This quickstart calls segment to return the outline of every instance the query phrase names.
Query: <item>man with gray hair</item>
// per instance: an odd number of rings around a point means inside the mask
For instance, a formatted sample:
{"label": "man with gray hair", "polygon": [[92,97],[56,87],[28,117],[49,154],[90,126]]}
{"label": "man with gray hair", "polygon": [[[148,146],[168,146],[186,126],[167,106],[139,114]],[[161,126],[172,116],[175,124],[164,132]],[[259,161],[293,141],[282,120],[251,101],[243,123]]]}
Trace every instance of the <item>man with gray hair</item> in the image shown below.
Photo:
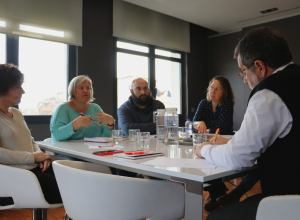
{"label": "man with gray hair", "polygon": [[118,116],[118,125],[119,129],[123,130],[124,135],[129,135],[129,129],[140,129],[141,132],[150,132],[150,134],[156,134],[156,125],[153,121],[153,111],[160,109],[166,109],[163,103],[153,98],[148,87],[148,82],[141,78],[134,79],[132,82],[130,91],[132,95],[129,98],[123,105],[121,105],[117,112]]}
{"label": "man with gray hair", "polygon": [[300,66],[292,63],[292,56],[286,40],[279,32],[269,27],[261,27],[248,32],[240,41],[236,47],[234,55],[241,70],[239,75],[246,85],[247,83],[252,90],[249,98],[248,105],[240,130],[239,129],[230,141],[219,136],[215,143],[207,142],[203,143],[197,147],[196,152],[199,157],[203,157],[209,162],[213,164],[234,170],[241,170],[245,168],[253,166],[257,159],[259,176],[261,183],[262,193],[248,198],[242,202],[238,202],[216,209],[208,216],[207,220],[215,220],[219,219],[226,220],[255,220],[256,214],[259,203],[264,197],[275,195],[300,195],[300,178],[293,172],[300,169],[299,158],[299,147],[297,141],[299,135],[300,125],[300,116],[299,112],[297,94],[299,94],[300,70]]}

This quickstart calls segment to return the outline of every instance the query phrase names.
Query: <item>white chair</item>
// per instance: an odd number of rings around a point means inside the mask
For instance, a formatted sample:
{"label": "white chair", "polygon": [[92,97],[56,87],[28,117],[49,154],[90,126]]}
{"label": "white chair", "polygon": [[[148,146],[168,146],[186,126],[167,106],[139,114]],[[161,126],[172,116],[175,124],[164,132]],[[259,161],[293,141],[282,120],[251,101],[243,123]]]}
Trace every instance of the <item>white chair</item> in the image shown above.
{"label": "white chair", "polygon": [[55,204],[49,204],[45,199],[37,177],[31,172],[27,170],[22,169],[4,165],[0,165],[0,197],[13,197],[14,205],[0,206],[0,210],[11,209],[33,209],[33,219],[40,219],[47,220],[47,209],[54,209],[63,207],[63,203]]}
{"label": "white chair", "polygon": [[142,219],[155,220],[182,219],[184,216],[184,188],[182,184],[160,180],[149,180],[111,175],[108,167],[102,165],[76,161],[54,161],[53,166],[62,198],[66,211],[71,218],[75,220],[97,219],[106,220],[114,220],[118,219],[127,220]]}
{"label": "white chair", "polygon": [[[56,154],[50,151],[45,150],[45,153],[49,155],[53,155],[53,156]],[[52,141],[52,138],[47,138],[43,141]]]}
{"label": "white chair", "polygon": [[281,220],[285,219],[292,220],[299,220],[300,218],[300,196],[298,195],[286,195],[284,196],[272,196],[264,198],[259,204],[256,217],[256,220]]}

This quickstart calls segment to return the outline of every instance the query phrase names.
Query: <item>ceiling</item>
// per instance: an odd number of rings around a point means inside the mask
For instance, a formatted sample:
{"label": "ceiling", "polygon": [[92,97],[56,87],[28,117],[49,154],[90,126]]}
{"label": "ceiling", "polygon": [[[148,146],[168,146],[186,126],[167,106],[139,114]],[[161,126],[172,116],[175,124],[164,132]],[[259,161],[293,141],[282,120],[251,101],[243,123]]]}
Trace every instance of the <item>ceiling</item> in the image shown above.
{"label": "ceiling", "polygon": [[[235,31],[245,27],[267,22],[293,16],[300,14],[300,0],[123,0],[130,3],[131,3],[168,15],[205,27],[218,32],[223,33]],[[259,12],[275,7],[279,9],[279,10],[265,14]]]}

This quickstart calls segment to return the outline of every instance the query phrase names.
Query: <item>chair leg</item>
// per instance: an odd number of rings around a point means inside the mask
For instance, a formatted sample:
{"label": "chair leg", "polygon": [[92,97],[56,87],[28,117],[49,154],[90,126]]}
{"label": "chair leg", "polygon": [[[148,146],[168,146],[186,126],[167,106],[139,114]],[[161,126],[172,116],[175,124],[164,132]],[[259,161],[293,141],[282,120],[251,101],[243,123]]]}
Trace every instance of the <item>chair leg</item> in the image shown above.
{"label": "chair leg", "polygon": [[34,209],[33,212],[33,220],[47,220],[47,209]]}
{"label": "chair leg", "polygon": [[38,209],[34,209],[33,212],[33,220],[42,220],[42,210]]}
{"label": "chair leg", "polygon": [[47,209],[42,209],[42,220],[47,220]]}

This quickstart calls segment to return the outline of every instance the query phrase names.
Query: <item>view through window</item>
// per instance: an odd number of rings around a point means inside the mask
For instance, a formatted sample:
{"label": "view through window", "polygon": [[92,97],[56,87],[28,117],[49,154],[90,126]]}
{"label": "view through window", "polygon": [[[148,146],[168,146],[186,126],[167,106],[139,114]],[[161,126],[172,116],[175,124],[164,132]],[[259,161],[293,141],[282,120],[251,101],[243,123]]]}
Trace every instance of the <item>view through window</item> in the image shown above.
{"label": "view through window", "polygon": [[56,107],[58,105],[67,100],[67,45],[65,44],[22,37],[21,37],[19,39],[19,68],[24,75],[24,81],[23,88],[25,92],[19,105],[19,109],[23,115],[51,115]]}
{"label": "view through window", "polygon": [[[127,101],[130,95],[130,87],[133,80],[139,77],[143,78],[148,82],[151,78],[155,82],[156,92],[151,91],[155,96],[156,99],[164,103],[165,107],[176,107],[179,114],[182,114],[182,104],[181,75],[182,62],[181,57],[182,59],[181,53],[176,52],[170,50],[156,49],[155,46],[139,44],[124,42],[118,40],[116,44],[116,58],[117,92],[117,108],[119,108],[123,103]],[[150,62],[154,63],[154,69],[151,69]],[[154,85],[152,89],[154,90]]]}
{"label": "view through window", "polygon": [[143,56],[134,55],[118,52],[117,55],[117,89],[118,93],[117,100],[117,104],[118,108],[125,102],[126,102],[131,94],[130,91],[131,84],[133,80],[140,77],[148,81],[148,58]]}
{"label": "view through window", "polygon": [[6,36],[5,34],[1,34],[0,32],[0,64],[4,64],[6,61]]}
{"label": "view through window", "polygon": [[180,77],[181,70],[180,63],[166,60],[159,59],[155,59],[155,69],[156,67],[155,73],[156,91],[157,89],[156,99],[161,101],[165,105],[166,109],[168,107],[176,107],[179,114],[182,112],[181,109],[181,75]]}

